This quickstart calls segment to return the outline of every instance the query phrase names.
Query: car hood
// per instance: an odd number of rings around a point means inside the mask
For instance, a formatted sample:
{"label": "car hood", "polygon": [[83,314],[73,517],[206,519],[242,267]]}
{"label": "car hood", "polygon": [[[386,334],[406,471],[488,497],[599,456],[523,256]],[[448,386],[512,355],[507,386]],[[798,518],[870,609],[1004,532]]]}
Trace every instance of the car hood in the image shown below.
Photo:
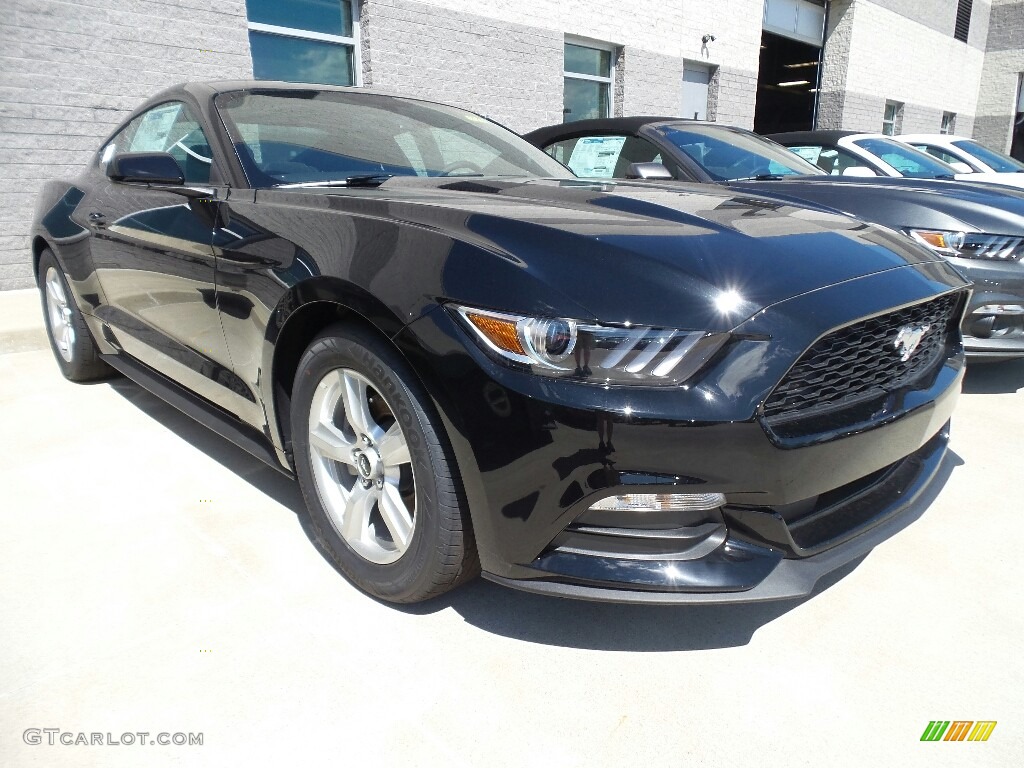
{"label": "car hood", "polygon": [[797,202],[823,206],[898,230],[914,228],[975,232],[1008,235],[1024,235],[1024,190],[985,183],[897,178],[847,179],[825,176],[809,176],[782,180],[731,182],[726,187],[738,191],[761,194]]}
{"label": "car hood", "polygon": [[[477,246],[468,257],[455,247],[445,258],[477,259],[450,270],[439,264],[440,271],[453,275],[478,274],[475,284],[448,282],[443,285],[444,298],[486,305],[489,285],[500,270],[481,268],[481,249],[518,271],[510,280],[520,281],[524,270],[543,285],[558,290],[591,320],[727,330],[767,307],[798,295],[883,271],[941,260],[905,237],[834,212],[705,185],[655,184],[648,182],[595,183],[578,180],[510,180],[399,177],[374,190],[302,190],[300,197],[316,203],[396,219]],[[299,191],[268,193],[278,199]]]}

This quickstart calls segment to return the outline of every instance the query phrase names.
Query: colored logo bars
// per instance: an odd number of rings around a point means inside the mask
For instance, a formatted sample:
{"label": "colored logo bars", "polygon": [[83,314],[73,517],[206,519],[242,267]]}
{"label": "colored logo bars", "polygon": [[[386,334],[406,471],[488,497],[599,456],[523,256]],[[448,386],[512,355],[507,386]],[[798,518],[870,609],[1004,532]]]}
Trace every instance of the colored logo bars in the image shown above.
{"label": "colored logo bars", "polygon": [[939,721],[930,721],[921,737],[920,741],[987,741],[998,721]]}

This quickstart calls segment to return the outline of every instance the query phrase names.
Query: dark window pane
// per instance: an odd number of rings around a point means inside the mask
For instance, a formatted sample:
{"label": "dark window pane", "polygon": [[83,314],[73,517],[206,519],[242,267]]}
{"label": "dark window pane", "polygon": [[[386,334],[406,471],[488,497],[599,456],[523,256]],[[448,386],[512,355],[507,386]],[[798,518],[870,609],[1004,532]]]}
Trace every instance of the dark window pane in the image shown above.
{"label": "dark window pane", "polygon": [[246,0],[248,21],[348,37],[352,37],[352,14],[350,0],[286,0]]}
{"label": "dark window pane", "polygon": [[610,116],[609,103],[609,84],[593,81],[565,78],[564,89],[564,122],[595,118],[602,118]]}
{"label": "dark window pane", "polygon": [[997,172],[1003,173],[1018,172],[1024,171],[1024,164],[1004,154],[993,151],[973,140],[958,140],[953,142],[953,145],[978,158]]}
{"label": "dark window pane", "polygon": [[350,46],[311,40],[301,39],[250,31],[249,36],[253,62],[254,78],[261,79],[340,85],[353,85],[352,50]]}
{"label": "dark window pane", "polygon": [[610,77],[611,60],[609,51],[570,44],[566,44],[564,55],[564,71],[606,77]]}

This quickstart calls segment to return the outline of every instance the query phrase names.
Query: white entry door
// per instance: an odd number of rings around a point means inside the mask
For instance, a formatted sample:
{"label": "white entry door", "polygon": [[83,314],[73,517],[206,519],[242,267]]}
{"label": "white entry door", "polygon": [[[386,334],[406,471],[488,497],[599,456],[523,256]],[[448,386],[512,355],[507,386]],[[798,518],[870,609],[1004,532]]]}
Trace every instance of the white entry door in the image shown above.
{"label": "white entry door", "polygon": [[703,120],[707,119],[707,111],[709,87],[711,75],[711,68],[705,65],[686,62],[684,66],[682,89],[682,117]]}

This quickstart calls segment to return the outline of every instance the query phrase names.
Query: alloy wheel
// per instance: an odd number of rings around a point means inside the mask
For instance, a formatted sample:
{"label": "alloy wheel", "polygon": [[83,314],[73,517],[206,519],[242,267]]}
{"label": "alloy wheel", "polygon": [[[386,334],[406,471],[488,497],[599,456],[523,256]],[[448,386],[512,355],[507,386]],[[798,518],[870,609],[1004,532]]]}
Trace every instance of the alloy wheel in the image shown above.
{"label": "alloy wheel", "polygon": [[75,332],[73,323],[72,312],[60,275],[54,267],[50,267],[46,272],[45,281],[45,293],[50,333],[60,355],[68,363],[72,362],[75,339]]}
{"label": "alloy wheel", "polygon": [[311,464],[317,492],[335,530],[351,549],[368,561],[378,564],[395,563],[408,549],[414,532],[416,516],[416,486],[407,439],[390,405],[363,375],[353,370],[340,368],[328,372],[317,385],[311,404],[308,426]]}

